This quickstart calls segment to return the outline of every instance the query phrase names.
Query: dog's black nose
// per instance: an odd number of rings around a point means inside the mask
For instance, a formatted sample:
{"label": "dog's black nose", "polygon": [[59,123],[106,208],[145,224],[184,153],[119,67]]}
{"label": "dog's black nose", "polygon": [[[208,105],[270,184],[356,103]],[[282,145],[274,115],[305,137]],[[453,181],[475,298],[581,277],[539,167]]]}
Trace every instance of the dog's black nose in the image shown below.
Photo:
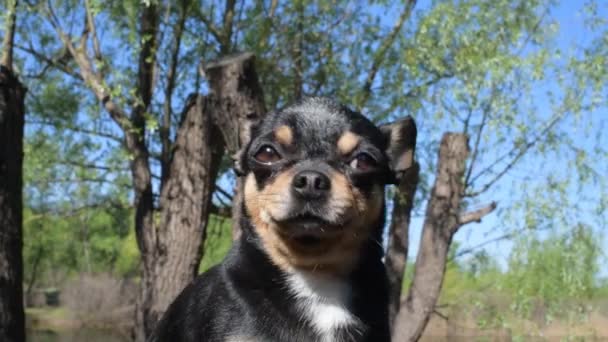
{"label": "dog's black nose", "polygon": [[292,189],[295,194],[303,198],[310,199],[319,198],[325,196],[329,191],[331,187],[331,181],[327,176],[319,172],[306,170],[308,171],[302,171],[295,175],[292,184]]}

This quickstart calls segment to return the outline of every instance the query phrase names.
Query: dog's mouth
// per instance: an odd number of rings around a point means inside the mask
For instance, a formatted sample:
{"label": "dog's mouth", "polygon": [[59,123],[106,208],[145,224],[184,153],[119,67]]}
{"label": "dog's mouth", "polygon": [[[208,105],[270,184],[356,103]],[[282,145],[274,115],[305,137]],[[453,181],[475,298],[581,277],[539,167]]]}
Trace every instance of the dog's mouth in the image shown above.
{"label": "dog's mouth", "polygon": [[341,232],[344,225],[330,221],[320,216],[309,213],[300,213],[288,217],[288,218],[278,221],[277,222],[280,228],[280,234],[295,241],[300,244],[306,246],[312,246],[317,244],[326,238],[335,236]]}

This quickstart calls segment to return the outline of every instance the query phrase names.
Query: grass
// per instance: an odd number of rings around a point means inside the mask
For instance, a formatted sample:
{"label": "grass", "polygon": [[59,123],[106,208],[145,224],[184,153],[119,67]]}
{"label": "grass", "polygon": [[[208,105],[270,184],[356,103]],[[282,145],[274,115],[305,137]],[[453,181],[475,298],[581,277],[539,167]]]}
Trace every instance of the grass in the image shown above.
{"label": "grass", "polygon": [[211,216],[207,228],[207,236],[204,245],[204,254],[199,269],[200,273],[204,272],[215,265],[222,261],[232,245],[232,234],[231,221],[228,219],[215,216]]}
{"label": "grass", "polygon": [[75,316],[65,307],[57,306],[59,307],[46,307],[26,308],[25,312],[26,314],[26,319],[29,329],[40,330],[51,330],[55,331],[72,329],[81,324],[80,320],[74,318]]}

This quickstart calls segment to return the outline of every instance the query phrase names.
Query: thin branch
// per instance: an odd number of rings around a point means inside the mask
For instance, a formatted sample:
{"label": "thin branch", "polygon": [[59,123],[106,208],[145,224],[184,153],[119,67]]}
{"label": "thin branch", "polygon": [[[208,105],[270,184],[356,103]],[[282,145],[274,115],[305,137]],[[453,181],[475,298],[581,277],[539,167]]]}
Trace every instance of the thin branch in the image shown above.
{"label": "thin branch", "polygon": [[497,206],[497,202],[491,202],[491,204],[477,210],[465,213],[460,215],[459,220],[460,226],[466,225],[466,224],[474,222],[481,222],[482,218],[493,211]]}
{"label": "thin branch", "polygon": [[[58,57],[53,58],[49,58],[46,54],[36,51],[30,43],[30,47],[21,46],[21,45],[15,43],[14,47],[31,55],[40,61],[45,62],[46,66],[42,69],[47,69],[48,66],[51,66],[76,79],[82,81],[83,79],[78,73],[67,65],[67,59],[71,58],[69,52],[67,54],[65,53]],[[41,76],[44,72],[39,73]]]}
{"label": "thin branch", "polygon": [[454,118],[460,122],[464,125],[466,120],[459,116],[459,111],[455,108],[453,104],[449,103],[448,102],[447,98],[440,98],[439,101],[440,101],[443,108]]}
{"label": "thin branch", "polygon": [[121,128],[126,133],[130,132],[132,127],[131,123],[122,109],[112,100],[104,81],[95,71],[86,53],[86,49],[76,49],[72,43],[70,38],[62,29],[58,19],[54,11],[50,1],[47,1],[47,10],[49,21],[59,36],[64,45],[79,66],[81,76],[93,91],[96,96],[113,119]]}
{"label": "thin branch", "polygon": [[[451,261],[455,259],[470,253],[489,244],[497,242],[504,240],[509,239],[531,229],[528,227],[524,227],[519,229],[508,232],[496,237],[482,242],[469,248],[463,249],[457,252],[449,261]],[[545,230],[547,228],[536,228],[537,231]]]}
{"label": "thin branch", "polygon": [[217,184],[215,186],[216,191],[222,195],[226,198],[231,201],[233,200],[233,196]]}
{"label": "thin branch", "polygon": [[446,315],[437,310],[437,308],[436,307],[433,311],[433,313],[441,318],[446,321],[449,321],[449,317]]}
{"label": "thin branch", "polygon": [[230,207],[230,205],[226,202],[224,201],[222,197],[217,195],[218,194],[215,194],[215,198],[221,203],[219,203],[221,207]]}
{"label": "thin branch", "polygon": [[452,259],[450,259],[450,261],[454,259],[473,252],[473,251],[492,243],[501,241],[512,237],[515,236],[515,232],[509,232],[492,239],[485,241],[474,246],[466,249],[464,249],[456,253]]}
{"label": "thin branch", "polygon": [[[76,178],[60,178],[48,180],[45,182],[50,183],[72,183],[76,184],[87,183],[95,183],[117,185],[115,184],[117,183],[112,180],[102,178],[80,177]],[[126,186],[124,187],[128,188],[130,187]]]}
{"label": "thin branch", "polygon": [[[477,155],[479,140],[486,116],[486,111],[484,114],[477,139],[475,150],[473,152],[473,156],[465,180],[465,187],[468,187],[476,181],[479,177],[488,172],[504,159],[514,154],[519,149],[519,152],[510,163],[489,182],[482,187],[481,190],[473,193],[467,194],[464,196],[472,197],[480,194],[486,191],[497,181],[508,172],[519,159],[532,147],[561,119],[560,115],[556,116],[555,120],[550,123],[535,139],[525,145],[523,149],[521,149],[516,146],[508,152],[497,159],[487,167],[481,171],[471,179],[472,169]],[[525,47],[531,40],[533,36],[538,30],[542,22],[549,12],[549,6],[547,6],[529,34],[526,38],[516,55],[521,54]],[[492,92],[498,90],[493,86]]]}
{"label": "thin branch", "polygon": [[[93,130],[75,126],[63,126],[62,124],[61,129],[64,130],[68,130],[80,133],[99,137],[111,140],[121,144],[123,143],[123,139],[117,136],[110,133]],[[41,120],[43,121],[37,120],[30,120],[26,119],[26,124],[31,125],[39,125],[50,126],[54,127],[58,125],[48,121]]]}
{"label": "thin branch", "polygon": [[291,52],[293,63],[293,79],[294,90],[293,95],[295,99],[299,99],[302,97],[303,83],[303,65],[304,59],[303,55],[304,41],[303,43],[304,28],[303,24],[304,18],[304,5],[300,2],[296,2],[296,8],[297,14],[295,22],[296,30],[295,36],[291,45]]}
{"label": "thin branch", "polygon": [[[99,61],[102,61],[102,56],[99,42],[96,30],[96,26],[94,20],[90,6],[90,0],[85,0],[85,6],[87,22],[87,26],[90,31],[92,38],[93,44],[94,58]],[[84,46],[81,47],[84,48]]]}
{"label": "thin branch", "polygon": [[57,32],[61,32],[63,35],[63,30],[61,29],[60,24],[58,18],[55,13],[53,7],[51,3],[51,0],[47,0],[47,6],[46,8],[49,20],[50,23]]}
{"label": "thin branch", "polygon": [[563,115],[556,115],[550,122],[535,138],[521,146],[516,146],[504,155],[500,157],[471,179],[471,184],[482,175],[490,170],[504,159],[514,154],[516,154],[511,161],[487,183],[483,185],[479,191],[465,194],[468,197],[474,197],[486,191],[496,182],[501,178],[537,143],[563,118]]}
{"label": "thin branch", "polygon": [[234,27],[233,31],[231,35],[233,37],[231,40],[231,45],[229,51],[236,51],[237,49],[238,41],[244,26],[243,23],[243,16],[245,13],[246,2],[245,1],[241,1],[238,10],[238,16],[237,14],[238,19],[236,21],[233,19],[234,22],[233,27]]}
{"label": "thin branch", "polygon": [[140,16],[140,38],[142,42],[141,49],[139,53],[138,69],[137,74],[137,98],[132,113],[132,120],[135,127],[142,136],[145,126],[145,111],[147,111],[151,102],[154,85],[154,67],[156,59],[159,17],[157,4],[151,1],[148,5],[143,4],[144,8]]}
{"label": "thin branch", "polygon": [[230,52],[232,35],[233,25],[235,10],[236,0],[226,0],[226,5],[223,17],[223,28],[221,46],[220,51],[222,54],[226,54]]}
{"label": "thin branch", "polygon": [[468,169],[466,174],[464,183],[465,185],[465,189],[469,186],[469,182],[477,157],[479,152],[479,148],[481,140],[482,132],[485,126],[488,117],[493,107],[493,100],[497,91],[496,84],[492,89],[491,93],[483,108],[482,120],[478,129],[475,143]]}
{"label": "thin branch", "polygon": [[16,23],[16,13],[18,2],[17,0],[8,0],[8,5],[6,10],[8,14],[8,19],[6,23],[5,34],[3,41],[2,50],[2,57],[0,61],[0,65],[4,66],[6,68],[10,71],[12,71],[13,63],[13,48],[15,31]]}
{"label": "thin branch", "polygon": [[404,95],[407,98],[411,98],[418,97],[422,89],[433,85],[444,79],[450,78],[454,76],[452,73],[443,73],[441,74],[436,74],[434,77],[427,80],[409,89]]}
{"label": "thin branch", "polygon": [[103,165],[99,165],[92,163],[81,162],[69,160],[65,160],[63,161],[58,161],[57,163],[61,165],[71,166],[83,168],[88,169],[94,169],[106,171],[111,172],[125,171],[129,171],[129,167],[120,168],[116,168],[110,167]]}
{"label": "thin branch", "polygon": [[219,29],[215,26],[213,22],[202,13],[202,10],[199,10],[198,16],[199,18],[207,28],[207,29],[218,42],[218,43],[222,44],[223,39],[222,34]]}
{"label": "thin branch", "polygon": [[385,55],[399,33],[405,21],[409,18],[417,0],[408,0],[403,11],[393,27],[393,28],[389,35],[383,41],[377,51],[373,59],[373,61],[369,69],[368,75],[361,91],[363,96],[359,101],[358,107],[363,107],[371,95],[371,88],[377,74],[385,58]]}
{"label": "thin branch", "polygon": [[274,17],[278,3],[278,0],[272,0],[271,3],[269,11],[267,17],[267,19],[271,19]]}
{"label": "thin branch", "polygon": [[38,214],[34,214],[25,219],[23,223],[27,224],[31,222],[51,216],[70,217],[74,216],[78,214],[82,211],[89,209],[110,208],[122,208],[126,209],[131,207],[129,205],[125,205],[119,202],[108,200],[106,200],[100,203],[89,204],[63,211],[56,210],[46,211]]}
{"label": "thin branch", "polygon": [[179,61],[179,53],[186,20],[188,11],[188,6],[189,2],[186,0],[182,0],[180,16],[174,32],[173,42],[174,42],[169,69],[167,73],[167,84],[165,90],[165,99],[163,111],[164,110],[162,124],[159,131],[160,135],[162,148],[161,155],[161,176],[164,180],[168,176],[171,148],[170,134],[172,114],[172,99],[177,73],[177,68]]}

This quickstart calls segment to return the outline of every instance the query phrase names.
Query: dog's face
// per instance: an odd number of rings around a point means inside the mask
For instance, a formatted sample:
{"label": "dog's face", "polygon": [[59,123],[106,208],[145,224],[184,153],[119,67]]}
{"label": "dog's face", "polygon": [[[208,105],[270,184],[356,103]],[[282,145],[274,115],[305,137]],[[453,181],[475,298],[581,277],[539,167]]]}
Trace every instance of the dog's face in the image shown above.
{"label": "dog's face", "polygon": [[410,119],[380,129],[360,114],[325,99],[312,98],[270,114],[252,128],[251,140],[240,157],[241,171],[245,174],[244,195],[245,207],[256,234],[273,262],[283,269],[311,269],[338,271],[347,271],[356,261],[363,243],[379,236],[373,232],[382,228],[384,213],[384,186],[395,179],[395,172],[407,166],[413,150],[412,137],[404,137],[405,125],[414,125]]}

